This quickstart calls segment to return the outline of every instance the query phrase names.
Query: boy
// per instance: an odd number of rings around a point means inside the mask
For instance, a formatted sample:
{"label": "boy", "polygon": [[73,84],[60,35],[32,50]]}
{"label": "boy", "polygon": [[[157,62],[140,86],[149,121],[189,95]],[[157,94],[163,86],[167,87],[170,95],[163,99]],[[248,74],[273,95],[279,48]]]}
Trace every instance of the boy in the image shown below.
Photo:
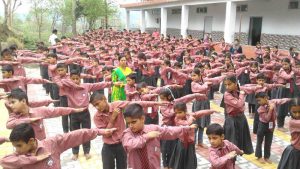
{"label": "boy", "polygon": [[53,137],[48,138],[44,140],[40,141],[36,139],[34,130],[31,125],[24,123],[16,126],[12,131],[9,138],[16,150],[16,152],[10,155],[4,156],[0,161],[0,165],[4,168],[11,168],[34,169],[44,169],[48,168],[55,169],[61,169],[60,160],[60,154],[70,148],[96,138],[97,135],[110,134],[117,129],[84,129]]}
{"label": "boy", "polygon": [[[67,97],[68,106],[74,108],[79,108],[88,107],[89,103],[89,93],[93,91],[95,91],[106,88],[111,86],[112,82],[87,83],[82,83],[81,85],[81,81],[80,72],[75,69],[70,71],[70,79],[63,79],[61,82],[65,92],[65,94]],[[71,115],[71,131],[76,130],[82,128],[91,128],[91,123],[90,114],[87,108],[85,110],[79,113]],[[90,142],[87,142],[83,144],[83,148],[86,159],[90,159],[92,157],[89,155],[90,147]],[[73,160],[78,160],[79,146],[72,148],[73,154]],[[115,82],[119,84],[121,83],[119,82]]]}
{"label": "boy", "polygon": [[126,78],[126,83],[125,87],[126,99],[128,101],[133,101],[140,100],[139,97],[139,93],[136,89],[136,74],[132,74],[134,73],[127,75]]}
{"label": "boy", "polygon": [[18,88],[12,90],[10,94],[8,96],[8,104],[7,104],[9,111],[11,111],[9,118],[6,124],[6,125],[8,129],[12,129],[17,125],[23,123],[28,123],[32,126],[35,131],[37,139],[42,140],[46,138],[45,130],[44,127],[43,123],[43,119],[56,117],[69,114],[72,113],[77,113],[82,111],[87,108],[83,108],[78,109],[70,108],[51,108],[45,107],[33,108],[29,107],[28,98],[25,92]]}
{"label": "boy", "polygon": [[125,108],[124,113],[125,120],[129,128],[124,131],[122,139],[122,143],[127,154],[128,158],[128,168],[137,169],[161,169],[160,162],[160,140],[170,140],[178,138],[183,136],[183,134],[196,127],[195,125],[179,127],[161,127],[157,125],[144,125],[145,117],[142,105],[136,104],[130,104]]}
{"label": "boy", "polygon": [[[257,132],[257,141],[255,155],[260,163],[264,163],[266,162],[271,164],[273,162],[269,159],[270,157],[270,152],[275,125],[276,115],[276,107],[281,104],[283,104],[291,100],[290,98],[278,99],[268,100],[268,94],[264,92],[260,92],[255,95],[255,96],[259,106],[257,111],[259,115],[259,120]],[[262,143],[265,138],[264,145],[264,160],[262,157]]]}
{"label": "boy", "polygon": [[106,99],[104,95],[98,92],[94,92],[91,96],[90,101],[97,111],[94,117],[94,122],[97,128],[117,128],[118,130],[111,135],[104,135],[103,138],[104,146],[103,144],[102,154],[103,168],[108,169],[115,169],[115,160],[116,158],[117,169],[126,169],[127,167],[126,158],[126,154],[121,142],[123,132],[126,128],[124,121],[124,117],[122,111],[128,104],[138,103],[144,107],[147,107],[155,105],[162,105],[165,103],[156,102],[148,101],[150,102],[142,101],[137,102],[123,101],[117,101],[109,104]]}
{"label": "boy", "polygon": [[2,66],[2,75],[3,79],[1,80],[0,81],[0,88],[3,88],[5,92],[9,92],[13,89],[16,88],[20,88],[25,91],[26,91],[26,85],[29,84],[39,84],[52,83],[51,81],[43,79],[37,78],[30,78],[19,76],[14,76],[14,71],[13,66],[9,65],[6,65]]}
{"label": "boy", "polygon": [[223,168],[230,169],[234,169],[235,167],[235,157],[238,155],[242,155],[245,153],[232,143],[227,140],[224,140],[224,130],[222,126],[216,123],[213,123],[207,127],[206,133],[210,142],[211,146],[209,149],[209,160],[212,166],[211,169]]}

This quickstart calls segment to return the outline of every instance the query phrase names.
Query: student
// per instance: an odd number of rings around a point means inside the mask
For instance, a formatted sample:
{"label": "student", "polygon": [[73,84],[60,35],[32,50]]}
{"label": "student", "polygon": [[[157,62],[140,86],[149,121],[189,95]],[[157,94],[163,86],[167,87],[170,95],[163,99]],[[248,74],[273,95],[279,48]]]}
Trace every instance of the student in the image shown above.
{"label": "student", "polygon": [[65,134],[61,135],[57,135],[43,140],[39,140],[36,138],[34,130],[31,125],[24,123],[16,126],[12,131],[9,138],[16,150],[13,154],[8,155],[4,157],[0,160],[0,165],[4,168],[11,168],[34,169],[44,169],[48,168],[59,169],[61,168],[60,159],[61,152],[62,153],[70,148],[96,138],[98,134],[99,135],[106,135],[111,134],[116,130],[115,128],[109,129],[83,129],[75,131]]}
{"label": "student", "polygon": [[29,107],[28,97],[27,96],[25,92],[18,88],[12,90],[10,94],[8,96],[8,103],[7,105],[11,112],[9,116],[9,118],[6,124],[6,125],[8,129],[12,129],[17,125],[21,123],[29,123],[33,128],[36,134],[37,139],[42,140],[46,138],[45,128],[44,127],[43,123],[43,119],[56,117],[73,113],[77,113],[82,111],[87,108],[67,108],[69,107],[63,108],[55,108],[43,107],[33,108]]}
{"label": "student", "polygon": [[[65,91],[65,95],[67,96],[68,104],[69,107],[74,108],[79,108],[88,107],[89,103],[89,93],[93,91],[95,91],[106,88],[111,86],[112,82],[108,82],[88,83],[81,83],[81,81],[80,72],[76,69],[70,71],[70,79],[64,79],[61,81]],[[90,113],[88,109],[85,109],[79,113],[71,115],[71,131],[73,131],[82,128],[91,128],[91,124]],[[89,153],[90,149],[90,142],[87,142],[83,144],[83,148],[86,159],[90,159],[91,157]],[[78,160],[79,147],[75,147],[73,148],[72,149],[73,155],[72,159],[74,160]],[[121,82],[117,82],[115,83],[119,83]]]}
{"label": "student", "polygon": [[53,83],[50,81],[45,79],[37,78],[31,78],[19,76],[14,76],[14,70],[12,66],[10,65],[4,65],[1,70],[2,72],[2,80],[0,80],[0,88],[3,88],[5,92],[9,92],[13,89],[16,88],[20,88],[25,91],[26,91],[27,87],[27,84],[38,84]]}
{"label": "student", "polygon": [[225,139],[226,139],[233,143],[242,150],[243,150],[245,154],[251,154],[253,153],[253,149],[250,135],[248,123],[246,118],[244,114],[245,108],[245,92],[239,90],[239,86],[237,82],[237,80],[235,76],[227,76],[224,80],[224,84],[226,88],[226,92],[224,93],[225,115],[226,116],[224,124],[224,131]]}
{"label": "student", "polygon": [[291,145],[287,146],[282,154],[280,161],[278,165],[278,169],[296,169],[300,168],[300,160],[299,162],[300,156],[300,108],[300,98],[298,97],[292,99],[290,105],[290,111],[292,119],[289,122],[289,127],[291,135]]}
{"label": "student", "polygon": [[136,74],[132,74],[134,73],[127,75],[126,78],[126,83],[125,87],[126,99],[128,101],[134,101],[138,99],[139,99],[138,94],[139,93],[136,89]]}
{"label": "student", "polygon": [[[183,138],[179,138],[172,154],[170,161],[169,167],[173,169],[196,169],[197,167],[197,159],[195,149],[195,131],[191,131],[187,133],[185,133]],[[176,103],[174,106],[174,112],[176,113],[175,122],[176,126],[188,126],[192,125],[195,120],[196,119],[201,117],[207,115],[211,114],[215,112],[214,110],[202,110],[195,112],[191,113],[187,113],[187,108],[186,103]]]}
{"label": "student", "polygon": [[0,137],[0,145],[6,142],[9,142],[9,139],[5,137]]}
{"label": "student", "polygon": [[130,104],[125,108],[124,112],[124,116],[127,124],[129,128],[124,131],[122,139],[122,143],[127,154],[128,160],[128,168],[137,169],[161,169],[160,158],[160,140],[170,140],[182,137],[182,134],[191,130],[196,126],[192,125],[190,126],[174,127],[161,127],[157,125],[144,125],[145,118],[142,105],[137,104]]}
{"label": "student", "polygon": [[[292,99],[285,98],[287,99],[278,99],[268,100],[268,94],[264,92],[260,92],[255,95],[259,106],[257,111],[259,115],[259,120],[257,132],[257,142],[256,146],[255,155],[260,163],[264,163],[266,162],[271,164],[273,162],[269,159],[270,157],[271,147],[274,130],[275,126],[276,114],[276,107],[281,104],[283,104],[290,101]],[[264,158],[262,158],[262,143],[264,139]]]}
{"label": "student", "polygon": [[125,169],[127,165],[126,158],[126,154],[121,142],[123,132],[126,128],[124,121],[124,117],[122,112],[125,107],[129,104],[138,103],[144,107],[147,107],[155,105],[163,105],[163,103],[157,102],[151,102],[139,101],[135,102],[125,101],[116,101],[112,103],[108,103],[106,98],[102,93],[95,92],[90,96],[90,101],[97,110],[96,114],[94,116],[94,122],[97,128],[115,128],[119,129],[111,135],[104,135],[103,140],[104,144],[102,150],[102,154],[103,168],[108,169],[115,169],[115,160],[117,165],[116,169]]}
{"label": "student", "polygon": [[218,169],[222,168],[227,169],[235,169],[235,163],[237,154],[238,155],[242,155],[244,154],[243,150],[241,150],[234,144],[227,140],[225,140],[224,131],[223,127],[220,124],[214,123],[207,127],[206,133],[208,137],[209,143],[210,141],[211,146],[209,149],[209,160],[212,166],[211,169]]}

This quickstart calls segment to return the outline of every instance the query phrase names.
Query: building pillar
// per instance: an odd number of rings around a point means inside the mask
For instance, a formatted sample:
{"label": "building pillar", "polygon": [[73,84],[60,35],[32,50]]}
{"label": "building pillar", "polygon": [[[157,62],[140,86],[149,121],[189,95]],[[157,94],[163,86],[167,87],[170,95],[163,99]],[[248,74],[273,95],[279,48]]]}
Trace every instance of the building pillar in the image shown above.
{"label": "building pillar", "polygon": [[226,3],[226,10],[225,23],[224,34],[225,42],[230,43],[232,43],[234,40],[235,31],[236,19],[236,3],[234,2],[229,1],[227,2]]}
{"label": "building pillar", "polygon": [[161,34],[163,34],[166,38],[167,32],[167,8],[161,8]]}
{"label": "building pillar", "polygon": [[125,29],[129,30],[130,28],[130,10],[126,10],[126,22]]}
{"label": "building pillar", "polygon": [[181,36],[182,34],[183,38],[186,38],[187,37],[187,33],[189,21],[189,6],[185,5],[182,5],[181,20]]}
{"label": "building pillar", "polygon": [[141,18],[140,29],[142,33],[144,33],[146,28],[146,23],[145,14],[145,10],[141,10]]}

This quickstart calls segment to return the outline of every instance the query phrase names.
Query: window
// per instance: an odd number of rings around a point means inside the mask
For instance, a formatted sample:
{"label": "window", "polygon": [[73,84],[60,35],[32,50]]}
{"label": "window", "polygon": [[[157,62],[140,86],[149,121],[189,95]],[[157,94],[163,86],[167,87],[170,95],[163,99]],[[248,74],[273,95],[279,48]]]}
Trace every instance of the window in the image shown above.
{"label": "window", "polygon": [[299,1],[293,0],[289,2],[289,9],[299,9]]}
{"label": "window", "polygon": [[237,12],[247,12],[248,10],[248,5],[238,5],[236,9]]}
{"label": "window", "polygon": [[199,13],[207,13],[207,7],[200,7],[196,9],[196,12]]}
{"label": "window", "polygon": [[181,14],[181,9],[172,9],[172,14]]}

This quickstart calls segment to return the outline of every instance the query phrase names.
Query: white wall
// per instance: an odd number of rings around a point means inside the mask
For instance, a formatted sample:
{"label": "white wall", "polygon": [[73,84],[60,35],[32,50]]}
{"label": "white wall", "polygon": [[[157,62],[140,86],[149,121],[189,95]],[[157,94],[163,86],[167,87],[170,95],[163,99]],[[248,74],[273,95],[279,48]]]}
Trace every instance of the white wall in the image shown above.
{"label": "white wall", "polygon": [[160,17],[160,8],[159,10],[158,8],[159,12],[154,12],[153,14],[152,10],[146,10],[145,19],[146,17],[146,28],[158,28],[160,27],[160,23],[157,23],[156,20],[158,17],[160,20],[161,15]]}
{"label": "white wall", "polygon": [[262,0],[258,1],[254,1],[243,3],[237,3],[240,4],[248,4],[248,12],[237,12],[236,29],[237,33],[239,29],[240,20],[240,16],[242,13],[242,27],[241,31],[248,33],[249,29],[250,17],[255,17],[255,16],[263,18],[262,23],[262,33],[272,34],[289,35],[300,35],[300,9],[288,9],[288,0]]}
{"label": "white wall", "polygon": [[171,28],[180,29],[181,27],[181,14],[172,14],[172,9],[180,9],[183,7],[179,6],[175,8],[168,8],[167,12],[168,10],[167,20],[168,20],[167,24],[167,28]]}

